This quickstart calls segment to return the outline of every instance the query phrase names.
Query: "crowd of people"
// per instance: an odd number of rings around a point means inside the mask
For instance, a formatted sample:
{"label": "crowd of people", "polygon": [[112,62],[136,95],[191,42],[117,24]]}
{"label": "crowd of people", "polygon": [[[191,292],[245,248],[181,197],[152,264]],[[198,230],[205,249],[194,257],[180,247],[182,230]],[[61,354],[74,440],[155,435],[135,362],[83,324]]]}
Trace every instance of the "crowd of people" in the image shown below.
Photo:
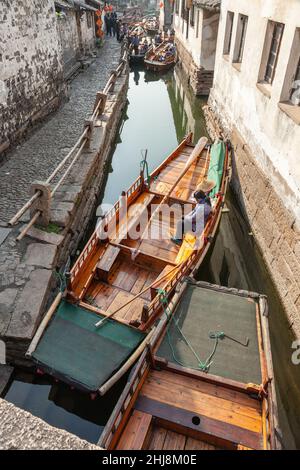
{"label": "crowd of people", "polygon": [[128,32],[126,24],[122,24],[122,21],[117,17],[117,13],[113,11],[109,11],[105,13],[104,20],[106,36],[115,37],[118,41],[122,41],[127,35]]}

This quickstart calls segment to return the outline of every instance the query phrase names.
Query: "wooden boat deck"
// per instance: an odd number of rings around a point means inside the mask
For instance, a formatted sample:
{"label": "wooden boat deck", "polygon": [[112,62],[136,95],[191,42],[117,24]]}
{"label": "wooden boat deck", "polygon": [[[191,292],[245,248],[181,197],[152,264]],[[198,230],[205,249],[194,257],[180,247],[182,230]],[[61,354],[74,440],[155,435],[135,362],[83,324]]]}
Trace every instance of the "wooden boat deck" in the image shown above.
{"label": "wooden boat deck", "polygon": [[[163,273],[175,266],[179,248],[170,240],[174,234],[177,222],[184,215],[184,205],[189,202],[192,208],[195,203],[193,196],[195,189],[207,175],[210,160],[208,151],[204,150],[191,166],[185,175],[179,182],[168,201],[169,211],[157,213],[151,220],[145,234],[140,227],[141,221],[145,215],[149,221],[154,205],[158,206],[182,172],[195,147],[187,142],[171,159],[166,161],[156,170],[149,188],[140,193],[128,207],[126,224],[121,220],[116,220],[116,231],[111,233],[107,242],[98,243],[88,262],[84,264],[80,274],[72,283],[72,291],[75,297],[79,298],[84,304],[93,307],[93,311],[99,310],[103,314],[114,311],[130,300],[158,278]],[[146,293],[116,314],[115,319],[129,324],[135,321],[140,321],[144,305],[149,305],[153,298],[154,293],[150,289]],[[108,269],[107,276],[102,277],[96,269],[99,262],[103,264],[108,251],[112,253],[115,248],[117,254]],[[143,238],[133,239],[129,237],[130,231],[135,230],[143,233]],[[138,256],[133,260],[132,253],[138,248]]]}
{"label": "wooden boat deck", "polygon": [[[129,450],[147,449],[156,450],[257,450],[280,449],[281,445],[278,439],[278,421],[276,397],[268,328],[266,299],[262,295],[189,280],[185,280],[169,305],[169,318],[162,318],[157,328],[159,333],[150,345],[151,352],[141,357],[130,377],[98,444],[108,449]],[[216,331],[216,326],[227,333],[215,348],[207,370],[199,367],[200,358],[207,358],[213,347],[212,343],[206,351],[206,337],[211,341],[209,332]],[[241,331],[230,332],[229,328],[234,318],[248,338],[247,343],[243,343]],[[212,323],[203,323],[203,317],[210,317]],[[195,354],[190,354],[188,343],[194,347]],[[175,336],[180,329],[183,335]]]}
{"label": "wooden boat deck", "polygon": [[[240,445],[253,449],[260,449],[262,445],[262,405],[258,400],[242,393],[201,381],[174,372],[151,370],[141,390],[138,398],[134,406],[134,410],[125,428],[117,447],[122,450],[137,449],[165,449],[170,450],[205,449],[210,450],[230,447],[230,442],[235,442],[236,446]],[[201,433],[196,429],[201,424]]]}

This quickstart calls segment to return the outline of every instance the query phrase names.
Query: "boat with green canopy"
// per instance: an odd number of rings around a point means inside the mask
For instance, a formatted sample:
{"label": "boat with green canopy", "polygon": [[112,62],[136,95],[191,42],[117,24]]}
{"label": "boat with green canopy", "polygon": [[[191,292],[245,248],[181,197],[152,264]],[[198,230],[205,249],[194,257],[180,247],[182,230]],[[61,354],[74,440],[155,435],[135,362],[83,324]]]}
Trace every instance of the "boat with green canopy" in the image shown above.
{"label": "boat with green canopy", "polygon": [[[230,150],[228,145],[221,140],[209,146],[207,137],[202,137],[195,146],[192,142],[192,134],[189,134],[167,158],[149,175],[147,158],[143,159],[139,176],[129,189],[121,194],[120,198],[97,227],[70,272],[66,274],[67,285],[65,290],[57,295],[37,330],[26,354],[45,372],[86,392],[97,392],[103,395],[131,367],[148,345],[155,332],[157,321],[163,312],[162,291],[166,299],[171,299],[179,281],[202,262],[216,234],[225,198],[229,175]],[[178,222],[184,215],[187,207],[193,209],[196,204],[193,194],[199,184],[209,178],[216,183],[210,196],[212,211],[201,233],[187,232],[180,247],[171,240]]]}

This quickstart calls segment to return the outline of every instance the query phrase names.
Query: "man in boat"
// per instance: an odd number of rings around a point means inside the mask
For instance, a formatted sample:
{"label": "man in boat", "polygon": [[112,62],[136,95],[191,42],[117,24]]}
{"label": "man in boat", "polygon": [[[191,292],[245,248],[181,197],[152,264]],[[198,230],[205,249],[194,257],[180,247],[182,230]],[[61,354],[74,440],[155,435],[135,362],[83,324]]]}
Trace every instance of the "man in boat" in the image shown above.
{"label": "man in boat", "polygon": [[195,197],[197,203],[194,209],[188,214],[183,217],[177,223],[176,229],[175,236],[170,239],[177,245],[181,245],[184,234],[188,232],[192,232],[198,236],[203,232],[204,228],[212,210],[209,194],[215,186],[215,182],[211,180],[204,180],[197,188],[194,194],[194,199]]}
{"label": "man in boat", "polygon": [[132,40],[132,44],[134,49],[135,55],[138,55],[139,49],[139,38],[137,34],[138,33],[135,33]]}

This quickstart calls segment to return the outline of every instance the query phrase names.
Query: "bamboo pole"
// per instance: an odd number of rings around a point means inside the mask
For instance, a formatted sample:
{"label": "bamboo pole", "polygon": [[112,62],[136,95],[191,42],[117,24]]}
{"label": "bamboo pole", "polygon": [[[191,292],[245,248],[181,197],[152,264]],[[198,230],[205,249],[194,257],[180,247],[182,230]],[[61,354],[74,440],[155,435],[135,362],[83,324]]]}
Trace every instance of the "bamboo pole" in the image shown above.
{"label": "bamboo pole", "polygon": [[[86,135],[87,134],[87,130],[86,128],[78,140],[70,151],[66,156],[60,163],[47,179],[45,183],[50,183],[74,152],[83,139]],[[37,191],[15,215],[8,223],[11,226],[15,225],[22,216],[32,205],[40,196],[41,195],[40,191]]]}
{"label": "bamboo pole", "polygon": [[37,211],[25,228],[22,230],[16,239],[17,242],[19,242],[22,240],[29,230],[34,224],[38,219],[41,214],[41,212],[39,211]]}
{"label": "bamboo pole", "polygon": [[118,312],[130,304],[135,300],[145,293],[148,290],[158,283],[162,280],[168,277],[174,270],[179,268],[180,267],[182,263],[179,263],[179,264],[175,266],[167,273],[157,279],[135,296],[123,305],[113,312],[110,313],[98,322],[95,325],[96,328],[101,327],[104,322],[110,318],[111,318]]}
{"label": "bamboo pole", "polygon": [[26,356],[29,357],[32,355],[35,350],[40,339],[47,325],[51,319],[57,308],[62,298],[62,294],[63,293],[59,292],[50,307],[39,326],[32,340],[26,353]]}

